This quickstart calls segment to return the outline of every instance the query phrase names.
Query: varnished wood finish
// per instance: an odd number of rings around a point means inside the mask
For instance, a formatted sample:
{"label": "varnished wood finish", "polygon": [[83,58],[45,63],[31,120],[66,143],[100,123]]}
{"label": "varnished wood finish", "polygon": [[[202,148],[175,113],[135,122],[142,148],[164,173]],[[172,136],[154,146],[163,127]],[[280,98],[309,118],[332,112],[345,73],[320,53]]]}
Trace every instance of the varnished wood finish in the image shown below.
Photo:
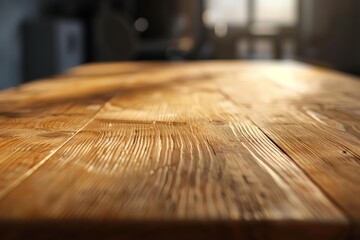
{"label": "varnished wood finish", "polygon": [[0,93],[0,236],[11,238],[33,237],[143,239],[346,239],[360,237],[360,83],[357,79],[332,71],[292,62],[217,62],[163,63],[117,63],[85,65],[53,79],[39,81]]}

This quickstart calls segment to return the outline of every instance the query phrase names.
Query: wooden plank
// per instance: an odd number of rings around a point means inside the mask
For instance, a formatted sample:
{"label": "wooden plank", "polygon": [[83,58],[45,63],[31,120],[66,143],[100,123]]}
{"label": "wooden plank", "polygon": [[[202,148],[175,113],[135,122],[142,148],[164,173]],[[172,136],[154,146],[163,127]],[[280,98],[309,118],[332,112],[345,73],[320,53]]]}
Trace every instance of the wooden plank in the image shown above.
{"label": "wooden plank", "polygon": [[94,115],[110,98],[113,94],[113,90],[109,89],[100,95],[92,94],[91,92],[99,89],[99,84],[94,84],[93,89],[80,79],[74,78],[65,78],[59,77],[58,80],[44,80],[21,86],[17,88],[7,90],[0,93],[0,197],[2,197],[14,188],[35,171],[51,157],[55,152],[75,135],[79,130],[85,126]]}
{"label": "wooden plank", "polygon": [[[355,225],[355,234],[359,235],[360,219],[360,205],[359,201],[360,191],[360,174],[359,135],[353,135],[353,133],[344,134],[343,129],[334,134],[333,128],[327,131],[312,122],[306,123],[308,118],[301,119],[301,113],[295,112],[296,116],[286,115],[288,121],[280,123],[271,119],[272,115],[281,116],[285,109],[274,109],[258,116],[251,115],[256,124],[283,150],[313,178],[317,184],[323,188],[328,195],[352,217]],[[344,124],[338,122],[340,126]]]}
{"label": "wooden plank", "polygon": [[[154,222],[175,221],[202,222],[212,226],[234,226],[233,239],[286,239],[291,238],[322,239],[345,238],[348,226],[347,219],[308,178],[296,164],[273,144],[234,104],[218,92],[211,80],[219,78],[217,69],[212,69],[199,74],[197,64],[168,69],[157,76],[161,79],[181,79],[170,84],[166,82],[153,86],[135,88],[128,92],[122,91],[99,112],[90,123],[60,149],[40,168],[0,201],[0,215],[2,219],[24,220],[61,219],[66,222],[72,219],[89,220],[112,220],[122,227],[121,222],[129,220]],[[219,237],[219,234],[209,235],[205,231],[199,236]],[[189,81],[184,82],[184,76],[190,80],[197,79],[197,83]],[[200,82],[201,78],[205,78],[207,82]]]}
{"label": "wooden plank", "polygon": [[[296,162],[335,203],[347,212],[354,223],[354,236],[360,236],[360,138],[359,130],[360,110],[360,83],[352,78],[341,74],[307,66],[291,64],[287,67],[273,65],[251,76],[245,83],[234,78],[225,83],[219,81],[218,84],[222,91],[237,103],[256,125]],[[233,89],[242,89],[247,83],[253,81],[266,82],[265,87],[263,84],[257,85],[262,96],[254,99],[252,104],[246,105],[244,98]]]}
{"label": "wooden plank", "polygon": [[[14,188],[43,164],[66,142],[74,136],[81,128],[87,124],[97,111],[120,89],[125,92],[141,87],[148,87],[165,82],[179,81],[165,71],[156,71],[155,65],[150,69],[155,72],[148,76],[141,74],[136,75],[135,69],[143,68],[144,63],[137,64],[111,64],[110,68],[103,65],[98,66],[105,76],[96,75],[96,67],[89,67],[94,69],[94,77],[85,76],[82,72],[84,68],[90,74],[88,66],[78,68],[65,75],[60,76],[55,79],[47,79],[23,85],[17,88],[7,90],[0,93],[0,198]],[[149,81],[150,77],[155,77],[155,81]],[[114,72],[105,72],[114,68]]]}

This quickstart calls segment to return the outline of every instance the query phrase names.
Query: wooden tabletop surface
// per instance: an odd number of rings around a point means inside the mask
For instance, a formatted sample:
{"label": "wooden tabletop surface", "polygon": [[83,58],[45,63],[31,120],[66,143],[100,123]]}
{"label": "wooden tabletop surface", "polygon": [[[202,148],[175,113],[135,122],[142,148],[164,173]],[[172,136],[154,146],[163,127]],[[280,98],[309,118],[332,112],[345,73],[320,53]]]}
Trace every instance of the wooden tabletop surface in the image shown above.
{"label": "wooden tabletop surface", "polygon": [[163,239],[360,239],[360,80],[334,71],[294,62],[270,62],[213,61],[209,62],[168,63],[155,62],[92,64],[79,67],[63,75],[0,92],[0,238],[6,239],[27,237],[33,239],[53,237],[66,238]]}

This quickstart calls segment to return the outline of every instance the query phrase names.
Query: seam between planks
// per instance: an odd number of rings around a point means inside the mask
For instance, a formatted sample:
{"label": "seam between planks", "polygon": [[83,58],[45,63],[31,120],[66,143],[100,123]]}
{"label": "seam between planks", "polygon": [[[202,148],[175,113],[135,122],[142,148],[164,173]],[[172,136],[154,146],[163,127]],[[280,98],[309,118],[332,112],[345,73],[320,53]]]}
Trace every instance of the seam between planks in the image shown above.
{"label": "seam between planks", "polygon": [[52,152],[45,157],[40,161],[33,167],[27,171],[13,182],[6,188],[0,193],[0,202],[7,195],[14,190],[23,182],[42,166],[56,153],[69,142],[79,133],[90,123],[91,123],[98,114],[111,100],[114,96],[116,94],[114,94],[104,103],[102,107],[101,107],[90,117],[88,121],[71,136],[60,145],[56,148],[53,149]]}
{"label": "seam between planks", "polygon": [[[256,124],[250,117],[247,117],[254,125],[258,127],[260,131],[284,153],[292,160],[297,167],[301,169],[306,176],[313,182],[335,207],[342,212],[344,216],[348,219],[349,225],[349,234],[348,238],[351,239],[352,232],[353,233],[356,229],[356,220],[350,215],[346,209],[342,207],[340,203],[334,198],[313,179],[310,174],[309,174],[295,161],[287,154],[285,150],[280,147],[270,136],[263,131],[261,127]],[[264,77],[276,85],[289,91],[298,94],[300,93],[296,91],[295,90],[282,85],[277,82],[273,77],[269,76],[269,74],[263,74]],[[222,93],[235,104],[238,105],[231,97],[219,89],[220,92]],[[349,97],[354,100],[358,100],[357,99],[350,95],[346,95],[346,97]],[[322,129],[320,126],[319,128],[317,124],[313,126],[315,126],[320,129]],[[345,146],[341,143],[338,142],[338,144]],[[336,71],[333,72],[337,73]]]}
{"label": "seam between planks", "polygon": [[348,222],[349,226],[348,240],[349,239],[351,239],[351,233],[354,231],[355,227],[355,223],[353,219],[350,214],[348,214],[346,210],[335,200],[312,178],[310,174],[309,174],[295,161],[287,154],[285,150],[274,141],[273,140],[264,130],[259,126],[249,117],[246,117],[270,140],[282,153],[283,153],[291,159],[291,160],[304,174],[319,190],[334,206],[336,208],[345,216]]}
{"label": "seam between planks", "polygon": [[[300,166],[294,161],[292,157],[291,157],[267,134],[263,131],[261,127],[256,124],[249,116],[245,117],[250,121],[263,133],[265,137],[269,139],[274,145],[277,148],[289,158],[295,165],[316,187],[332,204],[334,208],[335,208],[344,215],[347,220],[349,225],[349,229],[348,238],[351,238],[351,234],[355,228],[355,223],[352,217],[348,214],[346,210],[342,208],[340,204],[329,195],[312,177]],[[240,106],[237,102],[233,100],[231,96],[230,96],[224,92],[219,88],[218,87],[218,91],[227,99],[233,103],[237,106]]]}

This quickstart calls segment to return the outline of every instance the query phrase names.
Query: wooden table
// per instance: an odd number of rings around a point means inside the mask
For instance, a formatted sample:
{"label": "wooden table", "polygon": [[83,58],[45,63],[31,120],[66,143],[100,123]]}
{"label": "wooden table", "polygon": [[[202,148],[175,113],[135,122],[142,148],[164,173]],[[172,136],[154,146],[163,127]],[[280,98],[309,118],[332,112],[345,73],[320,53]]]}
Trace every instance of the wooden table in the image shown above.
{"label": "wooden table", "polygon": [[58,77],[31,83],[0,93],[0,239],[25,238],[31,239],[55,238],[177,239],[360,239],[360,80],[334,71],[293,62],[218,62],[165,63],[117,63],[84,65]]}

